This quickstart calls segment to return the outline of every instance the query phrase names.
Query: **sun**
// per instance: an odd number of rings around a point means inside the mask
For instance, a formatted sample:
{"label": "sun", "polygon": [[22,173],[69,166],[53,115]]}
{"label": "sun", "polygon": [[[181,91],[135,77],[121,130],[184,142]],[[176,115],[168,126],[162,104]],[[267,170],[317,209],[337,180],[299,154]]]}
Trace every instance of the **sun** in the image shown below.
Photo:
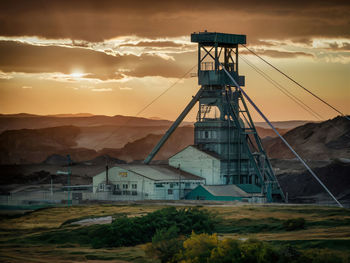
{"label": "sun", "polygon": [[80,70],[76,70],[78,69],[74,70],[69,74],[72,78],[81,78],[86,74],[84,73]]}

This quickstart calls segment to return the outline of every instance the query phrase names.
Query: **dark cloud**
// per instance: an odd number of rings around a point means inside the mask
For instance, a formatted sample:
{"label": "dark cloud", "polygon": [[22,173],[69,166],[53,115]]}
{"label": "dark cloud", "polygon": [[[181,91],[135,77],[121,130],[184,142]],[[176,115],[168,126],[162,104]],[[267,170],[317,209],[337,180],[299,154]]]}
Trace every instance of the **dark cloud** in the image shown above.
{"label": "dark cloud", "polygon": [[111,56],[104,53],[82,48],[69,48],[53,46],[36,46],[20,43],[13,41],[0,41],[0,71],[7,72],[20,72],[31,73],[54,72],[59,72],[69,74],[75,69],[81,69],[83,72],[91,74],[86,77],[97,78],[103,80],[120,78],[122,73],[131,76],[141,77],[148,76],[179,77],[183,74],[183,64],[173,60],[166,60],[156,56],[144,54],[140,56],[130,55],[125,55]]}
{"label": "dark cloud", "polygon": [[204,30],[247,34],[250,41],[272,38],[277,39],[290,39],[294,38],[305,39],[315,36],[340,37],[350,37],[350,1],[329,1],[321,0],[299,1],[269,1],[248,0],[244,1],[222,0],[213,1],[205,0],[201,1],[187,0],[149,1],[139,0],[131,1],[93,0],[76,1],[62,0],[40,1],[13,0],[1,3],[0,14],[0,34],[9,36],[35,35],[50,38],[64,38],[81,39],[89,41],[99,41],[119,36],[135,34],[152,38],[170,36],[189,35],[190,32]]}

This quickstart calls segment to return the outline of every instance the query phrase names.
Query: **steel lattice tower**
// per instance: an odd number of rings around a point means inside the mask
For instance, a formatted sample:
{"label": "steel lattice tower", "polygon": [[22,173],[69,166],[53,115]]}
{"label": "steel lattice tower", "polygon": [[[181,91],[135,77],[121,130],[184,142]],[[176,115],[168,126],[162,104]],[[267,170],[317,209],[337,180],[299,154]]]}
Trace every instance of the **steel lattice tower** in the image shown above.
{"label": "steel lattice tower", "polygon": [[242,94],[233,84],[228,74],[242,87],[245,83],[244,76],[239,76],[238,44],[246,44],[246,35],[241,35],[205,32],[191,34],[191,41],[198,43],[198,82],[201,88],[157,145],[146,159],[144,163],[148,164],[164,143],[196,103],[198,101],[199,108],[195,125],[195,132],[194,143],[199,149],[212,152],[219,156],[221,162],[219,175],[221,184],[235,184],[258,187],[266,197],[268,202],[284,200],[284,196],[276,178],[267,155],[262,145]]}

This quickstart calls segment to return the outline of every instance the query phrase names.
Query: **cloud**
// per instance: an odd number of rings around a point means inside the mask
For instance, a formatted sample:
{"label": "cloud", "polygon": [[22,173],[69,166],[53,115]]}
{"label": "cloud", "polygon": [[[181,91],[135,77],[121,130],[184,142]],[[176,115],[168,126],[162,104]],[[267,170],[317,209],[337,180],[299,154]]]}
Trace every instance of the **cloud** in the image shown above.
{"label": "cloud", "polygon": [[[132,54],[111,56],[104,53],[83,48],[72,48],[52,46],[35,46],[12,41],[0,41],[0,70],[5,73],[10,72],[39,73],[56,73],[48,77],[59,79],[64,79],[68,81],[72,81],[84,79],[115,80],[123,79],[125,75],[136,77],[154,76],[171,77],[180,77],[184,71],[182,66],[187,63],[188,59],[181,62],[171,60],[167,60],[155,55],[145,54],[138,56]],[[75,68],[79,68],[84,76],[78,77],[72,74]]]}
{"label": "cloud", "polygon": [[30,86],[22,86],[22,89],[32,89],[32,87]]}
{"label": "cloud", "polygon": [[142,47],[150,47],[161,48],[178,47],[182,47],[186,46],[186,44],[173,42],[174,41],[162,41],[156,40],[154,41],[141,41],[137,43],[129,43],[120,45],[121,47],[123,46]]}
{"label": "cloud", "polygon": [[96,92],[106,92],[113,91],[113,89],[111,88],[95,88],[91,89],[91,91]]}
{"label": "cloud", "polygon": [[133,90],[133,88],[127,87],[121,87],[118,89],[123,90],[127,90],[125,91]]}
{"label": "cloud", "polygon": [[5,73],[1,71],[0,72],[0,79],[7,80],[14,78],[13,77],[10,73]]}
{"label": "cloud", "polygon": [[[138,36],[153,38],[162,37],[171,37],[188,35],[192,32],[203,30],[233,33],[244,33],[248,35],[248,40],[253,42],[258,39],[272,38],[279,39],[307,39],[313,37],[332,37],[336,36],[349,37],[350,7],[350,2],[343,0],[328,1],[324,0],[296,1],[281,2],[276,0],[259,1],[255,0],[238,1],[226,0],[204,0],[200,2],[193,0],[145,1],[141,0],[127,1],[97,0],[71,1],[54,0],[48,1],[35,0],[31,1],[21,0],[5,1],[0,11],[0,31],[3,36],[39,36],[47,38],[58,38],[79,39],[92,42],[101,41],[115,37],[129,35],[131,31]],[[76,44],[84,46],[85,42]]]}

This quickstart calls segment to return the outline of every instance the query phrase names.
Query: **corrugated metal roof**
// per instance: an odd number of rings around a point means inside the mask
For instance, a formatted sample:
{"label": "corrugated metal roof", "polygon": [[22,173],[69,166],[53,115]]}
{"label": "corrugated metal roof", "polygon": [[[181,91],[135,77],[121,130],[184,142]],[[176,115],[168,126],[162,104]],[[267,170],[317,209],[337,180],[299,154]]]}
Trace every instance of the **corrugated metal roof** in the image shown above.
{"label": "corrugated metal roof", "polygon": [[198,151],[206,154],[219,160],[221,159],[219,155],[217,153],[205,150],[200,149],[198,146],[194,145],[190,145],[186,147],[180,151],[176,153],[170,157],[169,158],[169,159],[184,151],[189,148],[192,148]]}
{"label": "corrugated metal roof", "polygon": [[116,167],[119,167],[126,170],[136,173],[140,175],[156,181],[162,181],[171,180],[178,181],[179,179],[184,180],[204,180],[203,178],[180,170],[170,166],[166,165],[155,165],[135,164],[125,164],[121,165],[116,165]]}
{"label": "corrugated metal roof", "polygon": [[238,197],[236,196],[245,197],[249,197],[250,195],[237,186],[235,185],[202,185],[203,189],[204,188],[210,193],[215,196],[229,196]]}
{"label": "corrugated metal roof", "polygon": [[214,152],[207,150],[201,149],[196,145],[192,145],[189,147],[192,147],[198,150],[199,151],[200,151],[219,160],[221,159],[220,155]]}
{"label": "corrugated metal roof", "polygon": [[257,185],[249,184],[238,184],[236,185],[244,191],[248,193],[261,193],[261,189]]}

